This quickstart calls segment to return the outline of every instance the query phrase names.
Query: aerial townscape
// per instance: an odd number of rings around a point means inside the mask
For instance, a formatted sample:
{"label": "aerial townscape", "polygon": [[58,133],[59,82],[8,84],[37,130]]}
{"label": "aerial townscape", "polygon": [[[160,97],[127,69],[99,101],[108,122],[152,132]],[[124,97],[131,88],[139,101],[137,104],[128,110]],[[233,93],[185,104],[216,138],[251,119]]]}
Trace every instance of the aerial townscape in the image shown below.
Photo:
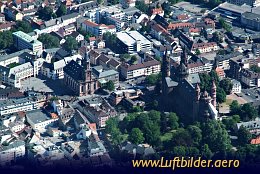
{"label": "aerial townscape", "polygon": [[0,169],[38,170],[47,169],[111,168],[122,170],[132,166],[132,159],[171,159],[175,157],[200,157],[204,159],[239,159],[242,166],[251,167],[260,165],[260,0],[92,0],[0,0]]}

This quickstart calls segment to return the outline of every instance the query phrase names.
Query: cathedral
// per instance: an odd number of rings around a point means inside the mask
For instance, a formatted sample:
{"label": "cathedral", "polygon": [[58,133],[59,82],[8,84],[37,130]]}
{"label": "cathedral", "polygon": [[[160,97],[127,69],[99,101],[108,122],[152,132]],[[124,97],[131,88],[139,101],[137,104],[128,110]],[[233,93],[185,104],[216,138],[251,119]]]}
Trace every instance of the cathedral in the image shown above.
{"label": "cathedral", "polygon": [[212,83],[211,93],[210,94],[206,91],[201,91],[200,86],[200,81],[199,74],[189,74],[187,66],[188,64],[188,56],[185,47],[181,56],[181,61],[176,69],[172,70],[170,63],[170,59],[166,51],[163,58],[162,67],[162,84],[161,107],[163,111],[172,111],[176,113],[180,117],[195,121],[199,120],[210,119],[208,118],[214,119],[218,119],[218,112],[216,109],[216,86],[214,80]]}

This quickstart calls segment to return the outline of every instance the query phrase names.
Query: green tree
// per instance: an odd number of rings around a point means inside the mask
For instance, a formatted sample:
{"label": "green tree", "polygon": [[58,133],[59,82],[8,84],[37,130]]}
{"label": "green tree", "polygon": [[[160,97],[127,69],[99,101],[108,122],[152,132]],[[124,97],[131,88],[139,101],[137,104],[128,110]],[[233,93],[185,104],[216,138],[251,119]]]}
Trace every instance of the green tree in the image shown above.
{"label": "green tree", "polygon": [[160,138],[161,133],[160,132],[160,126],[158,124],[151,122],[153,121],[149,121],[143,125],[143,131],[145,139],[145,141],[153,146],[157,146],[161,143]]}
{"label": "green tree", "polygon": [[222,43],[223,41],[219,33],[218,32],[214,32],[213,35],[212,39],[213,41],[218,43]]}
{"label": "green tree", "polygon": [[243,126],[241,126],[238,131],[237,133],[238,139],[238,141],[239,145],[243,146],[247,144],[248,144],[252,137],[251,133]]}
{"label": "green tree", "polygon": [[148,114],[149,119],[155,123],[156,123],[160,124],[161,116],[160,112],[159,111],[151,110]]}
{"label": "green tree", "polygon": [[173,152],[174,156],[182,157],[186,156],[186,150],[185,146],[177,146],[173,148]]}
{"label": "green tree", "polygon": [[204,144],[201,149],[201,156],[206,159],[211,159],[213,155],[213,154],[208,145],[209,144]]}
{"label": "green tree", "polygon": [[15,26],[15,30],[18,31],[22,31],[26,33],[32,32],[33,30],[30,23],[25,21],[17,21]]}
{"label": "green tree", "polygon": [[130,134],[129,135],[129,141],[132,142],[132,143],[137,145],[143,143],[144,141],[144,137],[142,131],[138,128],[133,128]]}
{"label": "green tree", "polygon": [[171,112],[168,116],[168,124],[171,129],[177,129],[179,126],[178,121],[179,119],[177,115],[176,114],[176,113]]}
{"label": "green tree", "polygon": [[65,50],[71,52],[72,50],[76,50],[78,47],[78,43],[74,37],[70,36],[69,35],[66,39],[66,43],[65,41],[64,46]]}
{"label": "green tree", "polygon": [[222,121],[224,125],[225,125],[227,130],[232,130],[234,127],[236,123],[234,119],[230,118],[225,118],[227,119],[223,119],[223,121]]}
{"label": "green tree", "polygon": [[220,26],[226,30],[228,32],[230,32],[232,27],[228,24],[226,22],[223,18],[220,18],[219,21]]}
{"label": "green tree", "polygon": [[113,34],[109,32],[107,32],[103,34],[103,37],[105,41],[106,45],[107,46],[111,49],[116,50],[120,49],[117,47],[117,38],[116,34]]}
{"label": "green tree", "polygon": [[252,65],[251,67],[250,65],[250,70],[257,73],[260,73],[260,67],[259,67],[256,65]]}
{"label": "green tree", "polygon": [[151,85],[155,85],[158,81],[159,80],[159,76],[156,74],[150,74],[152,75],[146,76],[145,80],[147,84]]}
{"label": "green tree", "polygon": [[53,17],[54,17],[53,9],[49,6],[45,6],[44,8],[39,8],[39,11],[38,9],[37,13],[40,19],[44,20],[48,20],[47,21],[51,19]]}
{"label": "green tree", "polygon": [[174,133],[173,131],[172,138],[172,144],[173,148],[175,146],[192,146],[193,143],[192,138],[188,131],[186,129],[181,128],[177,129]]}
{"label": "green tree", "polygon": [[196,49],[195,53],[196,55],[200,55],[201,53],[199,49]]}
{"label": "green tree", "polygon": [[230,94],[232,90],[233,86],[232,82],[231,81],[231,80],[226,78],[226,79],[221,80],[219,84],[219,88],[220,87],[224,90],[226,94]]}
{"label": "green tree", "polygon": [[136,56],[131,56],[131,60],[130,60],[132,64],[138,60]]}
{"label": "green tree", "polygon": [[97,0],[98,5],[99,4],[103,4],[104,2],[104,0]]}
{"label": "green tree", "polygon": [[218,103],[222,103],[226,101],[226,95],[225,91],[221,88],[217,88],[217,96],[216,94],[217,101]]}
{"label": "green tree", "polygon": [[116,145],[120,145],[121,144],[123,140],[123,136],[119,129],[118,128],[114,129],[111,133],[111,140],[112,144]]}
{"label": "green tree", "polygon": [[133,112],[142,112],[144,110],[139,106],[134,106],[132,109]]}
{"label": "green tree", "polygon": [[253,106],[252,104],[248,103],[245,104],[241,107],[240,114],[239,114],[241,119],[244,121],[249,121],[254,119],[258,116],[258,112],[257,111]]}
{"label": "green tree", "polygon": [[105,128],[106,133],[110,134],[111,138],[111,140],[112,144],[117,145],[119,145],[123,140],[123,136],[118,127],[118,124],[119,122],[117,118],[111,118],[107,120],[106,123],[106,128],[105,126],[106,130]]}
{"label": "green tree", "polygon": [[187,129],[189,133],[192,138],[193,142],[193,145],[198,146],[199,146],[200,143],[202,139],[202,132],[200,128],[198,126],[194,125],[189,125]]}
{"label": "green tree", "polygon": [[233,114],[239,114],[241,108],[237,100],[233,100],[231,104],[230,105],[230,113]]}
{"label": "green tree", "polygon": [[223,123],[220,122],[215,120],[210,120],[201,124],[202,136],[202,143],[207,144],[208,144],[209,148],[214,152],[218,152],[225,153],[231,148],[231,142],[228,134]]}
{"label": "green tree", "polygon": [[0,32],[0,49],[5,49],[11,47],[13,44],[13,39],[12,32],[10,31],[2,31],[4,32]]}
{"label": "green tree", "polygon": [[8,67],[11,68],[15,67],[20,65],[20,63],[17,63],[16,62],[9,64]]}
{"label": "green tree", "polygon": [[136,1],[135,7],[141,11],[147,14],[149,9],[148,5],[147,5],[142,1]]}
{"label": "green tree", "polygon": [[105,125],[106,130],[105,128],[106,132],[106,133],[111,134],[111,133],[114,129],[118,127],[118,123],[119,123],[118,119],[114,117],[111,118],[106,121],[106,127]]}
{"label": "green tree", "polygon": [[106,88],[110,91],[114,91],[115,90],[115,86],[113,81],[109,80],[106,85]]}
{"label": "green tree", "polygon": [[67,10],[66,5],[62,4],[61,4],[57,10],[56,13],[57,17],[60,17],[67,14]]}
{"label": "green tree", "polygon": [[46,33],[47,34],[43,34],[39,36],[38,40],[42,42],[45,48],[49,49],[50,48],[56,48],[60,46],[60,45],[59,41],[60,42],[58,38],[50,34]]}

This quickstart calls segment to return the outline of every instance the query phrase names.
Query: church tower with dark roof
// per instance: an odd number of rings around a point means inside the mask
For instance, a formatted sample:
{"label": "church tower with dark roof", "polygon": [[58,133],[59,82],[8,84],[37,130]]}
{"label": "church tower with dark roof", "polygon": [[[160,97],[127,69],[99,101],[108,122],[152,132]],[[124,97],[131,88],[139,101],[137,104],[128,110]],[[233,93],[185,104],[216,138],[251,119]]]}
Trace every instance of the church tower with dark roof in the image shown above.
{"label": "church tower with dark roof", "polygon": [[188,66],[188,59],[186,50],[186,46],[185,48],[184,46],[183,51],[181,56],[181,60],[180,64],[177,69],[177,77],[178,81],[181,81],[187,78],[189,74],[187,66]]}

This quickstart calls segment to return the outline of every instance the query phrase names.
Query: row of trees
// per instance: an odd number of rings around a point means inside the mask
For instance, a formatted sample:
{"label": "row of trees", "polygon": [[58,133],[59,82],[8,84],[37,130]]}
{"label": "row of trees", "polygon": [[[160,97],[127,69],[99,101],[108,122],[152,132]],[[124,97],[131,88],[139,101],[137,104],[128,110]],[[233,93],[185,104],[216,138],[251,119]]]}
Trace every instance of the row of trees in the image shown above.
{"label": "row of trees", "polygon": [[54,10],[49,6],[46,6],[42,8],[39,8],[37,12],[37,16],[38,15],[40,19],[48,21],[49,20],[53,18],[61,17],[62,16],[67,14],[67,9],[66,5],[63,4],[62,3],[54,14]]}
{"label": "row of trees", "polygon": [[252,104],[248,103],[241,105],[235,100],[233,101],[232,102],[230,106],[230,113],[233,115],[238,115],[242,121],[249,121],[254,119],[258,116],[258,112],[257,110]]}
{"label": "row of trees", "polygon": [[[119,123],[117,119],[115,118],[109,119],[106,124],[106,131],[111,135],[111,139],[113,143],[122,143],[118,141],[118,130],[120,133],[121,138],[123,133],[128,135],[128,140],[135,144],[139,144],[145,142],[150,144],[154,146],[160,146],[161,140],[160,141],[160,136],[168,130],[177,129],[179,125],[178,122],[178,118],[176,114],[175,113],[171,113],[166,115],[161,113],[153,110],[147,113],[129,113],[127,117],[126,117]],[[122,138],[119,139],[122,140]]]}

